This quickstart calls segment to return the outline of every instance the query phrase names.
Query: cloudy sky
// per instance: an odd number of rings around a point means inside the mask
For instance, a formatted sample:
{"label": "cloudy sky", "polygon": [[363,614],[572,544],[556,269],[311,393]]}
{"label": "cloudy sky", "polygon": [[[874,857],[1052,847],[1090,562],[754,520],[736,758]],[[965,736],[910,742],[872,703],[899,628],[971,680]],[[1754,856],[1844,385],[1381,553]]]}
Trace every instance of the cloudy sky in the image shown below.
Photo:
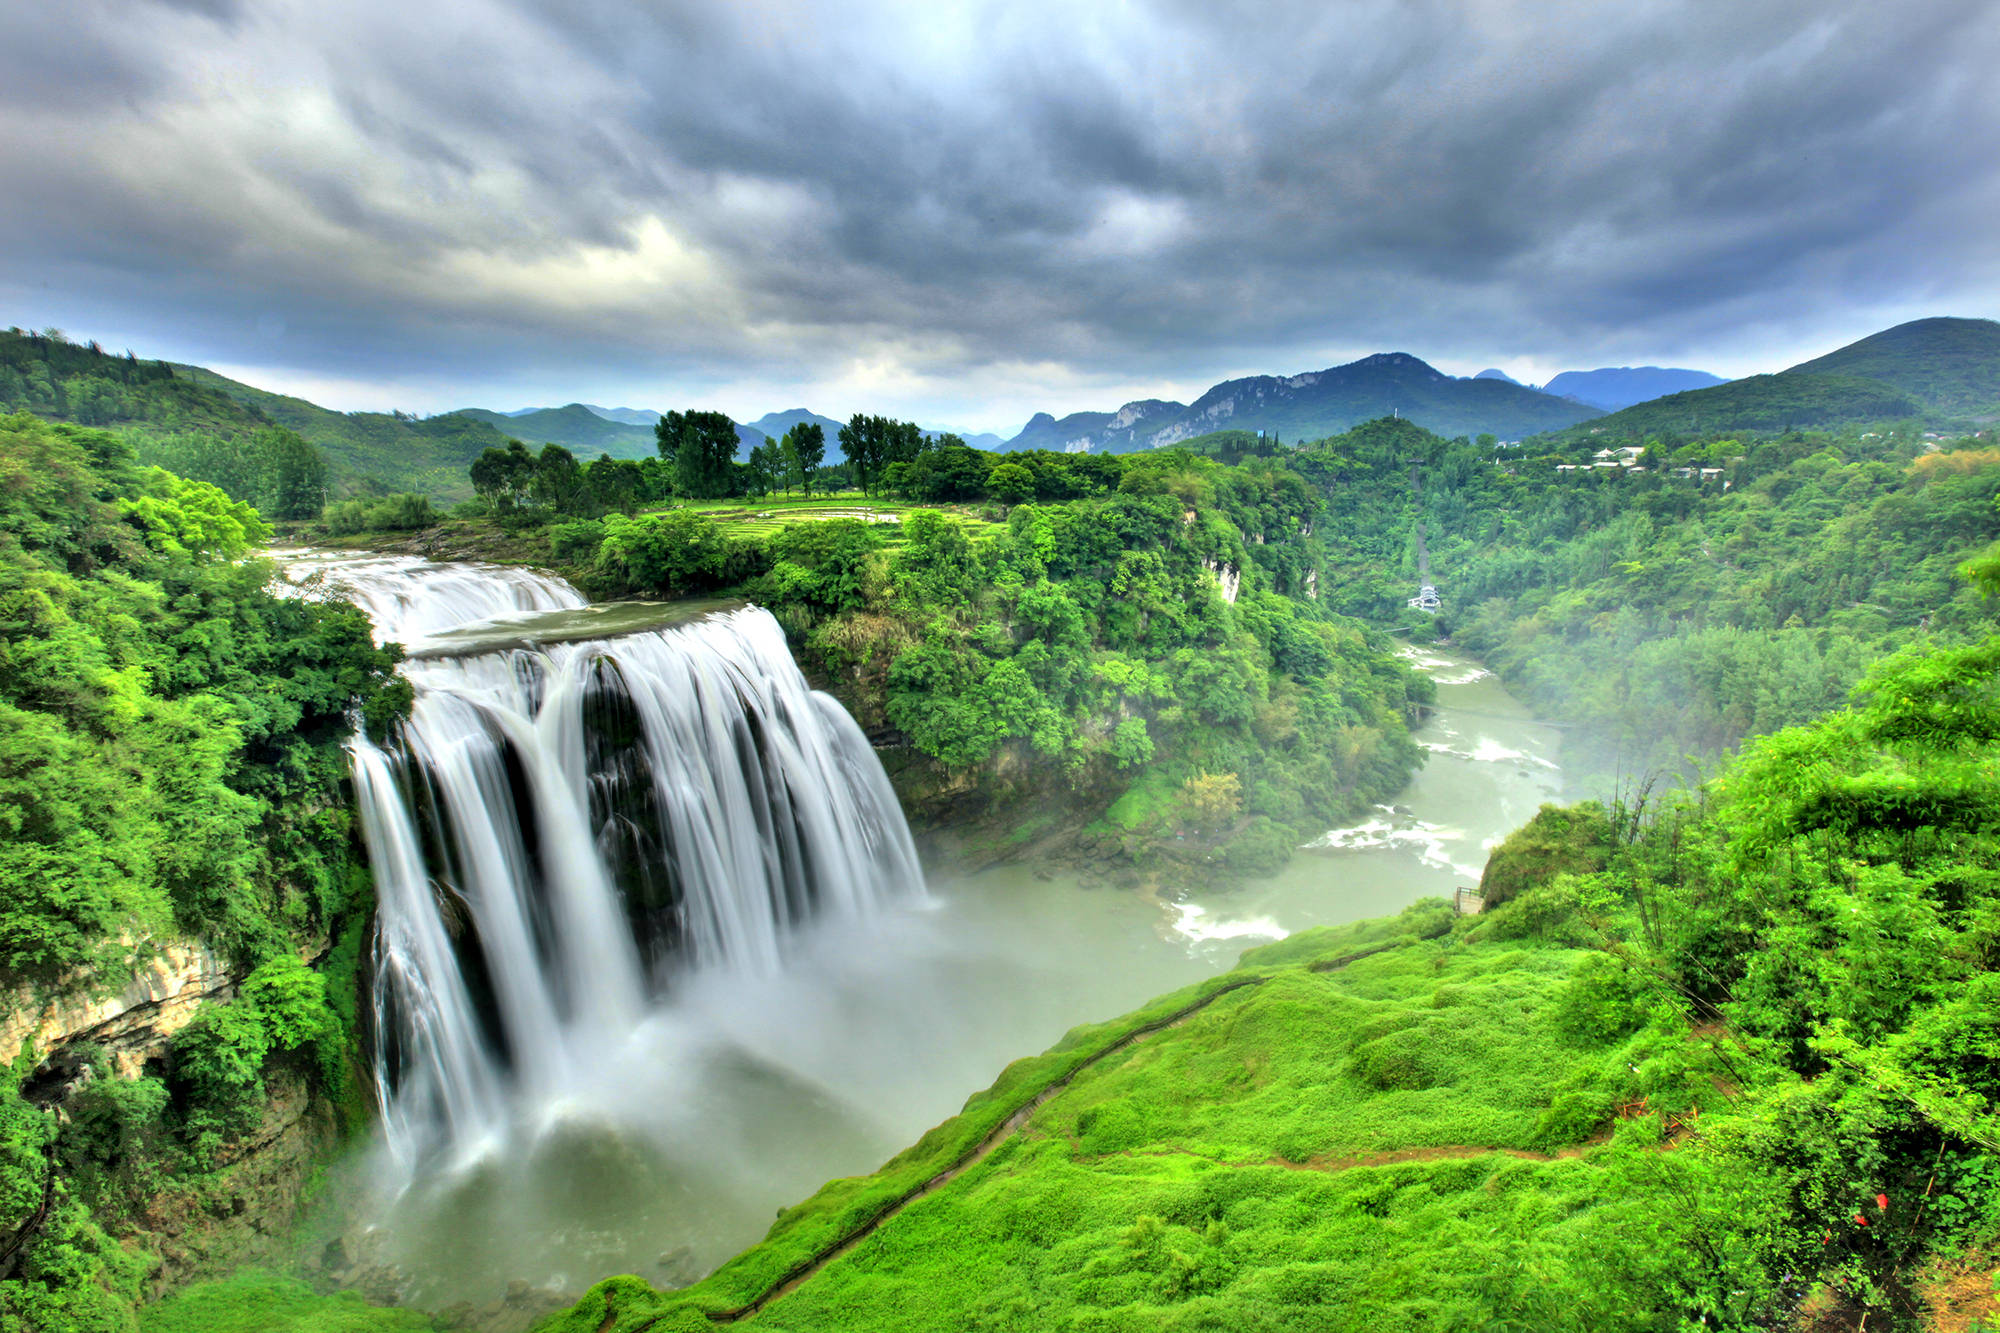
{"label": "cloudy sky", "polygon": [[1228,375],[1317,369],[1380,350],[1408,350],[1455,374],[1496,365],[1536,382],[1562,369],[1655,362],[1738,374],[1778,368],[1909,317],[2000,315],[2000,15],[1991,1],[1350,0],[844,3],[840,0],[178,0],[68,0],[0,5],[0,323],[62,329],[351,408],[517,407],[582,399],[610,405],[719,407],[742,419],[801,404],[838,417],[861,409],[1010,433],[1035,409],[1110,408],[1131,397],[1191,396]]}

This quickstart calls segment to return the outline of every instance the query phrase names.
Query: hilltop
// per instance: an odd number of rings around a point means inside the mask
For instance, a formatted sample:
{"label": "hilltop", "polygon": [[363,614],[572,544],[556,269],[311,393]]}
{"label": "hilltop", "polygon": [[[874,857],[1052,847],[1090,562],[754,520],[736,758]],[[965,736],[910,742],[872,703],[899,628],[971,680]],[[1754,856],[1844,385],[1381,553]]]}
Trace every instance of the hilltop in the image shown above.
{"label": "hilltop", "polygon": [[1932,318],[1896,326],[1780,372],[1671,395],[1636,405],[1588,424],[1589,435],[1636,439],[1653,436],[1724,431],[1774,432],[1794,428],[1829,427],[1921,417],[1940,421],[2000,419],[2000,323],[1981,319]]}
{"label": "hilltop", "polygon": [[1264,430],[1293,440],[1325,437],[1380,416],[1401,415],[1445,436],[1488,434],[1510,439],[1561,428],[1601,415],[1598,410],[1501,379],[1449,377],[1413,355],[1398,352],[1377,354],[1343,366],[1284,377],[1263,375],[1231,380],[1215,385],[1189,405],[1167,400],[1139,400],[1112,412],[1077,412],[1059,420],[1042,412],[1008,446],[1012,450],[1089,448],[1093,452],[1119,453],[1170,446],[1218,429]]}
{"label": "hilltop", "polygon": [[109,429],[137,444],[145,461],[184,466],[183,454],[196,447],[215,453],[217,441],[247,456],[288,440],[303,441],[320,458],[324,479],[316,484],[332,497],[410,489],[453,501],[471,495],[464,468],[487,447],[506,443],[504,434],[489,423],[448,416],[422,419],[403,413],[341,413],[234,381],[205,368],[108,353],[94,343],[75,344],[57,334],[38,334],[17,330],[0,331],[0,409],[31,411],[44,418]]}
{"label": "hilltop", "polygon": [[[630,419],[621,420],[587,404],[573,403],[559,408],[543,408],[504,414],[478,408],[460,409],[452,415],[488,423],[508,435],[535,446],[553,442],[585,459],[608,453],[612,458],[636,460],[656,456],[655,423],[661,414],[640,409],[613,409]],[[739,458],[746,457],[749,449],[763,442],[768,432],[738,423]]]}
{"label": "hilltop", "polygon": [[1853,375],[1785,374],[1754,376],[1710,388],[1678,393],[1635,405],[1565,433],[1571,436],[1586,434],[1600,437],[1642,439],[1657,435],[1696,435],[1723,431],[1777,432],[1795,428],[1821,428],[1922,416],[1922,408],[1915,400],[1881,381]]}
{"label": "hilltop", "polygon": [[1982,421],[2000,418],[2000,323],[1987,319],[1939,317],[1908,322],[1862,339],[1823,356],[1790,368],[1785,374],[1833,374],[1862,376],[1898,388],[1931,413]]}
{"label": "hilltop", "polygon": [[656,452],[654,431],[652,425],[613,421],[583,404],[573,403],[559,408],[544,408],[508,415],[478,408],[460,409],[452,415],[490,424],[501,433],[534,445],[553,442],[588,458],[607,452],[617,458],[639,458],[651,456]]}

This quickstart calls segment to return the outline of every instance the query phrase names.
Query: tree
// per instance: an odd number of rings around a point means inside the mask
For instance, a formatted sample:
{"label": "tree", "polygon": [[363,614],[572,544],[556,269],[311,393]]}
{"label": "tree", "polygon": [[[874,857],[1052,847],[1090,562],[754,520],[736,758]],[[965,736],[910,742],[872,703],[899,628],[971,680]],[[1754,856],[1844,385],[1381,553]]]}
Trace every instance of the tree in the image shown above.
{"label": "tree", "polygon": [[1017,463],[1009,462],[994,467],[988,475],[987,483],[990,493],[1004,505],[1012,506],[1033,498],[1035,491],[1035,478],[1028,468]]}
{"label": "tree", "polygon": [[627,512],[635,506],[646,483],[640,462],[615,459],[605,452],[584,469],[584,480],[593,508],[599,512]]}
{"label": "tree", "polygon": [[714,498],[728,493],[738,438],[733,421],[724,413],[709,411],[669,412],[656,425],[656,446],[661,457],[673,465],[676,492],[694,499]]}
{"label": "tree", "polygon": [[476,492],[499,509],[511,508],[525,499],[535,474],[536,460],[520,440],[510,440],[505,448],[488,447],[470,467],[470,479]]}
{"label": "tree", "polygon": [[780,462],[774,457],[780,448],[774,443],[754,445],[749,453],[747,464],[748,488],[751,494],[762,495],[775,489],[781,477]]}
{"label": "tree", "polygon": [[[787,462],[788,477],[795,477],[804,493],[810,496],[813,479],[823,463],[825,448],[824,428],[816,423],[804,422],[793,427],[784,438],[783,448]],[[842,429],[842,438],[846,436],[846,428]]]}
{"label": "tree", "polygon": [[844,454],[854,469],[857,482],[864,492],[869,491],[871,478],[877,475],[883,463],[882,418],[857,413],[839,431],[838,439]]}
{"label": "tree", "polygon": [[579,513],[588,495],[582,469],[568,450],[554,443],[547,443],[536,460],[530,488],[534,500],[561,514]]}
{"label": "tree", "polygon": [[727,561],[727,544],[718,525],[701,514],[685,509],[633,517],[615,515],[606,519],[596,559],[597,571],[622,588],[682,595],[712,587],[722,580]]}

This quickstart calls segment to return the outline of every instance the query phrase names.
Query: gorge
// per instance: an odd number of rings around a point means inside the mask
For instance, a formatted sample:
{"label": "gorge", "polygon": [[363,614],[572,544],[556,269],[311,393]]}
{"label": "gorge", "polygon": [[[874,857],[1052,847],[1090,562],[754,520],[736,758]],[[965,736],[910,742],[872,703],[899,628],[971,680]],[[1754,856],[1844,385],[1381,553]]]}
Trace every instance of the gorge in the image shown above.
{"label": "gorge", "polygon": [[991,1078],[1007,1059],[1046,1044],[1078,1019],[1102,1017],[1227,966],[1240,948],[1309,926],[1393,913],[1418,897],[1475,882],[1487,847],[1558,791],[1552,730],[1534,725],[1478,665],[1432,649],[1408,655],[1440,684],[1440,707],[1417,736],[1433,760],[1398,802],[1324,835],[1273,879],[1184,897],[1090,890],[1065,867],[1005,866],[926,889],[901,812],[861,731],[832,698],[809,690],[769,615],[749,606],[589,603],[561,580],[520,569],[295,551],[285,565],[305,591],[342,595],[368,611],[379,639],[404,643],[415,699],[410,721],[383,743],[352,741],[356,796],[379,894],[373,978],[375,1076],[384,1111],[379,1140],[342,1196],[359,1219],[346,1245],[420,1306],[491,1300],[512,1280],[571,1293],[608,1272],[638,1271],[667,1286],[693,1280],[757,1237],[762,1221],[830,1176],[868,1170]]}

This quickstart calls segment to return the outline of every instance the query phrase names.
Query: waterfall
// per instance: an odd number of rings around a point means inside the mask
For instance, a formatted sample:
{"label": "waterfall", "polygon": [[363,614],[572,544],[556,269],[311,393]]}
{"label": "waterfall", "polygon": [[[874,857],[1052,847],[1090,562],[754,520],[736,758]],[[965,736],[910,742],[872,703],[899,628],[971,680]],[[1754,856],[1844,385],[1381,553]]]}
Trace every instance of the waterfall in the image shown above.
{"label": "waterfall", "polygon": [[[923,893],[917,858],[894,794],[862,731],[833,698],[808,688],[773,617],[752,606],[711,613],[687,623],[608,638],[575,638],[585,599],[562,581],[528,571],[377,558],[293,562],[293,578],[310,576],[369,611],[378,637],[429,653],[401,668],[415,689],[412,716],[384,746],[357,735],[351,744],[357,803],[378,893],[375,971],[377,1077],[390,1149],[407,1167],[441,1152],[466,1161],[504,1142],[511,1123],[538,1108],[583,1097],[652,1006],[688,968],[717,965],[772,971],[782,967],[787,934],[811,916],[864,916],[889,900]],[[504,621],[512,647],[447,655],[469,622]]]}

